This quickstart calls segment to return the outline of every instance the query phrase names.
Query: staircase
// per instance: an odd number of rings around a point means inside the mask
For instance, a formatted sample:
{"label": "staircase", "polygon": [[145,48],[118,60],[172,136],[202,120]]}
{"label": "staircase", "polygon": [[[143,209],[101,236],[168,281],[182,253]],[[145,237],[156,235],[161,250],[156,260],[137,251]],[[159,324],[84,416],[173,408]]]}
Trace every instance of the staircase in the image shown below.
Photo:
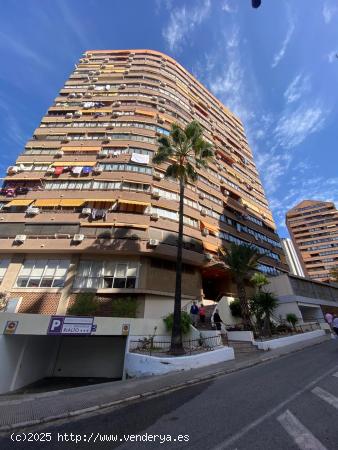
{"label": "staircase", "polygon": [[213,305],[209,305],[205,306],[206,315],[205,319],[205,323],[203,323],[199,321],[196,328],[199,330],[213,330],[217,329],[213,327],[211,325],[211,318],[213,313],[216,306],[217,305],[211,304]]}
{"label": "staircase", "polygon": [[228,340],[228,345],[234,349],[235,354],[235,358],[242,357],[252,356],[258,353],[264,352],[262,351],[264,350],[260,350],[254,345],[250,342],[242,341]]}

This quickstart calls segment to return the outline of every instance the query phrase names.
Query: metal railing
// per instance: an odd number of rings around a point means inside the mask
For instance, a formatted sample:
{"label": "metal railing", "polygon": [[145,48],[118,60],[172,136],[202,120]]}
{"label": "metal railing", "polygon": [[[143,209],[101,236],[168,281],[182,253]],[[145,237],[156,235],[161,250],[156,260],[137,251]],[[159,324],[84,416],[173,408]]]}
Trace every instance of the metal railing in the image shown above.
{"label": "metal railing", "polygon": [[[157,355],[170,354],[170,348],[171,344],[170,340],[161,340],[156,337],[150,337],[137,340],[131,340],[129,347],[129,352],[138,353],[157,356]],[[196,339],[183,340],[183,347],[186,354],[190,355],[203,352],[210,351],[223,346],[222,340],[221,336],[216,335],[218,336],[214,336]]]}

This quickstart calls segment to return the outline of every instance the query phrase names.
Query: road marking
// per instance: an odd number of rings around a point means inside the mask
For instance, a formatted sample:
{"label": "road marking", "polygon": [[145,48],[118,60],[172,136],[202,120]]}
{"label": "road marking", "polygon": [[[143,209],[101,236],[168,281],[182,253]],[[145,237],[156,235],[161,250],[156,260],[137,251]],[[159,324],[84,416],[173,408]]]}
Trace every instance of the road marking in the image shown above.
{"label": "road marking", "polygon": [[266,413],[249,424],[236,433],[213,448],[212,450],[222,450],[227,448],[233,444],[259,425],[281,410],[285,408],[287,404],[293,401],[306,392],[318,384],[322,380],[337,370],[337,364],[334,368],[326,372],[322,375],[292,395],[282,402],[275,407],[271,409]]}
{"label": "road marking", "polygon": [[294,441],[301,450],[327,450],[321,443],[289,410],[287,410],[277,418],[277,419],[286,432],[292,437]]}
{"label": "road marking", "polygon": [[313,393],[323,400],[330,404],[332,406],[338,409],[338,397],[335,396],[329,392],[319,387],[315,387],[312,391],[312,393]]}

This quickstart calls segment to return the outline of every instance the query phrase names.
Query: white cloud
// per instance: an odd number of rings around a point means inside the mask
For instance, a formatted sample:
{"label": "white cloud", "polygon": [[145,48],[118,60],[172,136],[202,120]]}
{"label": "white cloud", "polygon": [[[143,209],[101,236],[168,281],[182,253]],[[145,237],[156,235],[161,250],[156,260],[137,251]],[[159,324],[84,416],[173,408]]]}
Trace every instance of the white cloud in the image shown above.
{"label": "white cloud", "polygon": [[236,13],[238,10],[238,5],[234,3],[234,0],[224,0],[221,6],[222,11],[224,11],[227,13],[231,13],[229,14]]}
{"label": "white cloud", "polygon": [[288,104],[292,103],[300,99],[303,95],[309,91],[311,87],[310,82],[310,77],[308,76],[303,76],[302,74],[298,74],[292,81],[287,88],[284,93],[284,95],[285,99]]}
{"label": "white cloud", "polygon": [[338,6],[336,5],[332,5],[326,2],[323,7],[322,12],[323,17],[326,24],[329,24],[334,16],[338,13]]}
{"label": "white cloud", "polygon": [[285,149],[290,149],[295,147],[302,143],[308,136],[320,130],[324,125],[328,112],[319,105],[314,105],[310,106],[302,105],[292,112],[286,110],[279,119],[274,131],[276,142],[276,144]]}
{"label": "white cloud", "polygon": [[177,8],[171,11],[169,22],[166,28],[164,29],[162,34],[168,45],[171,51],[179,50],[186,40],[188,34],[192,33],[195,28],[199,25],[207,18],[211,8],[211,0],[204,0],[199,3],[199,5],[192,8],[187,8],[184,4],[181,8]]}
{"label": "white cloud", "polygon": [[78,18],[80,16],[76,12],[76,10],[74,14],[70,6],[71,2],[63,1],[58,1],[57,4],[59,7],[62,15],[65,22],[71,30],[81,44],[84,50],[90,49],[90,43],[87,38],[88,33]]}
{"label": "white cloud", "polygon": [[295,22],[294,18],[290,15],[289,17],[288,24],[288,29],[285,37],[282,43],[280,50],[274,55],[272,64],[272,68],[275,68],[280,62],[284,57],[288,46],[295,30]]}

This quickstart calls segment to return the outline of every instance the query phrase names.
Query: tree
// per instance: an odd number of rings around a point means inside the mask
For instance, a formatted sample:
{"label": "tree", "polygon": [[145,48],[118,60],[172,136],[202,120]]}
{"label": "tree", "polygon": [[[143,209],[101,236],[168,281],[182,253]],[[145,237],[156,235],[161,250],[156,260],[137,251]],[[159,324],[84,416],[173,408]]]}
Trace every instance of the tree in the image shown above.
{"label": "tree", "polygon": [[296,329],[296,325],[298,321],[298,317],[293,313],[290,313],[286,315],[286,321],[290,323],[292,326],[295,331]]}
{"label": "tree", "polygon": [[271,336],[271,328],[270,323],[271,315],[275,308],[277,307],[278,301],[277,297],[273,293],[260,291],[254,295],[251,301],[254,306],[255,311],[258,315],[261,321],[264,315],[263,335],[267,336]]}
{"label": "tree", "polygon": [[263,286],[270,284],[269,283],[269,281],[265,274],[264,274],[260,272],[255,272],[250,279],[251,283],[257,287],[259,292],[262,290]]}
{"label": "tree", "polygon": [[333,280],[333,281],[338,283],[338,267],[334,268],[330,271],[330,276]]}
{"label": "tree", "polygon": [[246,294],[245,283],[249,278],[251,273],[257,268],[258,261],[261,256],[251,245],[240,245],[232,243],[229,250],[225,247],[220,249],[221,256],[225,264],[229,267],[230,271],[234,278],[236,284],[238,296],[241,306],[243,320],[244,326],[248,329],[252,329],[252,324],[250,316],[250,311]]}
{"label": "tree", "polygon": [[177,124],[173,124],[169,136],[162,136],[158,139],[159,147],[153,159],[153,163],[159,165],[164,163],[168,163],[165,175],[178,181],[179,185],[179,221],[176,268],[175,295],[173,324],[171,342],[171,353],[176,354],[180,354],[184,353],[182,342],[181,317],[182,266],[183,231],[184,211],[184,194],[187,181],[196,182],[198,176],[196,168],[205,168],[213,157],[212,146],[202,138],[203,131],[201,126],[197,121],[193,121],[184,128]]}

